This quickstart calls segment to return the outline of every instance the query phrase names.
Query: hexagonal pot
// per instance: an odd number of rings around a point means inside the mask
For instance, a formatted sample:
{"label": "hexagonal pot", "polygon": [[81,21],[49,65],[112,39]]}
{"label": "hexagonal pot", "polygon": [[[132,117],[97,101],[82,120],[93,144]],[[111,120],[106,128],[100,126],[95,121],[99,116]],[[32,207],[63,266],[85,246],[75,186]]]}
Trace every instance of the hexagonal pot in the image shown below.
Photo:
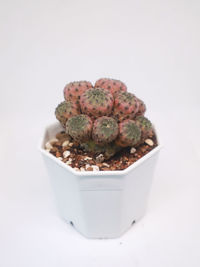
{"label": "hexagonal pot", "polygon": [[149,192],[152,183],[153,173],[161,146],[159,145],[147,154],[126,169],[121,171],[104,171],[78,172],[52,155],[44,149],[45,143],[56,135],[62,128],[58,123],[54,123],[46,128],[39,148],[43,156],[51,181],[55,193],[57,205],[60,214],[67,222],[72,224],[76,230],[88,238],[115,238],[120,236],[131,227],[132,224],[144,216],[146,209]]}

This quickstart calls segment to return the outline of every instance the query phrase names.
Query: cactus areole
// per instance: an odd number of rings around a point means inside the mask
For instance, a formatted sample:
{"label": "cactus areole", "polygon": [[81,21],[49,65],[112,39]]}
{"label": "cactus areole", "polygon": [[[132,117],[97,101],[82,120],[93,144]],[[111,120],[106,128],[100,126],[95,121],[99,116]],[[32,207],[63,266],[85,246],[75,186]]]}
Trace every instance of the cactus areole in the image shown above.
{"label": "cactus areole", "polygon": [[100,78],[93,87],[92,82],[84,81],[71,82],[64,87],[64,96],[65,100],[57,106],[55,113],[56,117],[61,124],[67,135],[71,137],[77,144],[81,148],[94,153],[94,155],[102,153],[108,158],[112,157],[114,154],[119,153],[125,147],[136,147],[154,134],[152,123],[144,115],[146,110],[146,106],[142,100],[136,97],[133,93],[127,92],[127,87],[122,81],[106,78]]}

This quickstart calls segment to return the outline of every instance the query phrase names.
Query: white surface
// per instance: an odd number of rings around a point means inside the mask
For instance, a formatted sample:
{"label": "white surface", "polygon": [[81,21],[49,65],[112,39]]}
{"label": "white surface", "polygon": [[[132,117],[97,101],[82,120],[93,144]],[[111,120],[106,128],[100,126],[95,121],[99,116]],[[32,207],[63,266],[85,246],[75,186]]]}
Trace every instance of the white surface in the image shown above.
{"label": "white surface", "polygon": [[159,145],[146,155],[123,171],[108,171],[78,172],[68,166],[45,150],[45,144],[57,134],[62,128],[58,122],[53,124],[48,125],[44,132],[40,147],[41,152],[50,178],[60,216],[73,225],[75,229],[86,237],[91,238],[114,238],[119,237],[131,227],[134,222],[138,222],[145,214],[147,207],[147,202],[152,184],[153,176],[158,157],[158,153],[162,145]]}
{"label": "white surface", "polygon": [[[0,181],[0,266],[6,267],[45,266],[51,267],[78,266],[122,266],[185,267],[191,266],[196,267],[200,265],[200,216],[199,212],[200,194],[200,128],[199,124],[200,110],[200,84],[199,80],[200,44],[200,1],[105,1],[20,1],[0,1],[0,70],[1,74],[0,85],[0,112],[1,116],[0,149],[1,174]],[[145,218],[137,224],[120,239],[112,240],[87,240],[60,219],[56,213],[53,196],[45,168],[36,147],[44,126],[54,118],[53,111],[56,104],[62,100],[62,89],[65,83],[74,80],[87,79],[93,81],[102,76],[118,78],[126,82],[130,90],[140,97],[146,102],[148,109],[147,115],[159,129],[165,148],[162,150],[152,189],[148,212]]]}

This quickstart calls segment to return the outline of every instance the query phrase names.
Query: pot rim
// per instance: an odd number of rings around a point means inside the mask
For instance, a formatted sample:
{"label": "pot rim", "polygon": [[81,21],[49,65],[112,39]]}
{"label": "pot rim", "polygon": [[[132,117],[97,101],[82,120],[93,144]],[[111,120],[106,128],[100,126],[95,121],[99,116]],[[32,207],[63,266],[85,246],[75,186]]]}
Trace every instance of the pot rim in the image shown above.
{"label": "pot rim", "polygon": [[[40,140],[38,147],[39,151],[45,156],[52,160],[53,160],[59,165],[64,168],[68,171],[72,172],[74,175],[79,176],[87,176],[85,177],[92,176],[111,176],[120,176],[124,175],[128,173],[132,170],[136,168],[155,154],[162,148],[163,148],[163,145],[160,144],[160,139],[157,138],[158,142],[158,146],[153,149],[141,158],[139,159],[134,163],[130,165],[130,166],[123,170],[107,171],[87,171],[83,172],[74,170],[75,169],[71,167],[66,164],[59,159],[54,156],[43,148],[43,142],[45,135],[46,132],[49,127],[54,127],[59,124],[57,122],[55,123],[56,122],[49,124],[45,127],[45,131],[43,133],[42,139],[41,137]],[[157,130],[156,132],[155,130],[156,135],[157,137]]]}

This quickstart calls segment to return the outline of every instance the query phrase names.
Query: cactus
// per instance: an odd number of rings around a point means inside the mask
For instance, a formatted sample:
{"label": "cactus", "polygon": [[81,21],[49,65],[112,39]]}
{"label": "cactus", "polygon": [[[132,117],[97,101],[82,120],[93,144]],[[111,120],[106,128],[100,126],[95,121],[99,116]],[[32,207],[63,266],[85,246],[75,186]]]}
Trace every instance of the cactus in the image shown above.
{"label": "cactus", "polygon": [[141,138],[140,143],[144,141],[147,138],[153,135],[153,128],[152,124],[146,117],[142,116],[138,116],[135,120],[136,125],[140,128],[141,132]]}
{"label": "cactus", "polygon": [[119,146],[113,142],[109,143],[104,146],[96,144],[91,138],[89,141],[85,142],[80,144],[80,146],[84,151],[89,152],[95,155],[102,154],[103,154],[105,159],[109,159],[122,149],[123,148]]}
{"label": "cactus", "polygon": [[83,93],[80,99],[81,112],[95,118],[106,115],[108,115],[111,113],[113,105],[113,97],[111,93],[107,90],[99,88],[93,88],[89,89]]}
{"label": "cactus", "polygon": [[127,91],[127,89],[126,85],[122,82],[118,80],[106,78],[102,78],[98,80],[97,80],[95,84],[95,87],[97,87],[109,90],[112,94],[112,95],[116,95],[115,94],[120,92],[121,91]]}
{"label": "cactus", "polygon": [[92,128],[92,121],[89,116],[82,114],[81,115],[77,115],[70,118],[68,120],[66,124],[66,133],[70,135],[73,139],[79,143],[82,142],[89,140],[91,136]]}
{"label": "cactus", "polygon": [[57,107],[55,111],[55,115],[56,117],[63,127],[65,127],[67,120],[71,117],[75,115],[81,114],[80,113],[79,109],[77,105],[77,104],[70,101],[62,101]]}
{"label": "cactus", "polygon": [[123,147],[134,146],[138,146],[148,138],[154,136],[153,127],[151,123],[147,118],[143,116],[146,110],[144,102],[131,93],[127,92],[127,88],[125,84],[118,80],[104,78],[96,81],[94,88],[90,82],[85,81],[73,82],[66,85],[64,89],[64,96],[66,100],[58,105],[55,112],[56,117],[65,129],[67,134],[75,141],[74,143],[79,144],[79,148],[94,154],[103,153],[105,158],[108,159],[120,151]]}
{"label": "cactus", "polygon": [[141,131],[140,129],[133,120],[132,120],[129,119],[119,123],[119,134],[117,139],[116,140],[116,144],[122,147],[133,146],[139,142],[141,137]]}
{"label": "cactus", "polygon": [[114,119],[110,117],[104,116],[96,119],[94,122],[92,136],[95,143],[98,144],[104,145],[109,143],[116,139],[116,138],[118,134],[118,124],[115,119]]}
{"label": "cactus", "polygon": [[76,82],[72,82],[66,85],[64,89],[64,96],[65,100],[70,100],[77,103],[78,105],[81,96],[86,90],[93,87],[91,83],[87,81],[78,81]]}
{"label": "cactus", "polygon": [[135,117],[139,116],[143,116],[144,115],[146,110],[146,106],[142,100],[138,98],[136,98],[136,99],[138,103],[138,110],[135,116]]}
{"label": "cactus", "polygon": [[116,119],[118,119],[118,121],[122,121],[126,119],[134,119],[134,118],[138,111],[138,103],[136,98],[133,94],[126,92],[121,92],[115,96],[114,107],[113,114]]}

